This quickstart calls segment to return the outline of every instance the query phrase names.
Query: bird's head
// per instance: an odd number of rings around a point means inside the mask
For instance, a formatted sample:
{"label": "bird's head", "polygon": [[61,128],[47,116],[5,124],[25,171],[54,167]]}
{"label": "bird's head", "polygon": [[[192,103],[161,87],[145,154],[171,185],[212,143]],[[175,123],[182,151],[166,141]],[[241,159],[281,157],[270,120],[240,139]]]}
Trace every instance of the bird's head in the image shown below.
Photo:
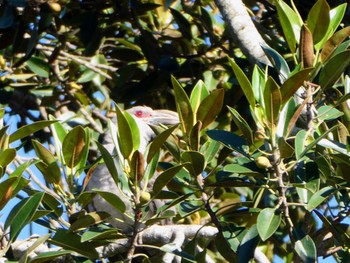
{"label": "bird's head", "polygon": [[147,124],[152,125],[157,125],[161,124],[166,125],[174,125],[179,123],[179,118],[177,113],[173,111],[167,110],[153,110],[152,108],[145,106],[136,106],[127,110],[128,113]]}

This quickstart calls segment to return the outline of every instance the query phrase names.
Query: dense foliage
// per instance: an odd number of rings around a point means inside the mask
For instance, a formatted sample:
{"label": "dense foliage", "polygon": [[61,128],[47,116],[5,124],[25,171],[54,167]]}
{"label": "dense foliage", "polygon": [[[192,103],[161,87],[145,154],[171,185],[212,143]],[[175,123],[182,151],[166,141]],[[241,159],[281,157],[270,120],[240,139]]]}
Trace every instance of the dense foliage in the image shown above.
{"label": "dense foliage", "polygon": [[[146,260],[150,253],[136,254],[136,235],[128,236],[107,224],[109,215],[100,211],[85,211],[95,195],[103,197],[121,213],[125,213],[125,207],[117,195],[100,191],[86,191],[86,185],[98,165],[105,163],[117,184],[127,185],[135,205],[134,211],[143,214],[152,200],[161,199],[167,201],[152,218],[134,216],[135,220],[150,227],[169,217],[174,224],[183,226],[212,225],[219,231],[206,238],[194,234],[179,247],[153,242],[152,246],[188,261],[247,262],[262,253],[269,261],[279,256],[286,262],[298,261],[313,262],[319,257],[330,257],[346,263],[350,255],[349,208],[350,128],[349,79],[347,72],[350,59],[350,30],[344,17],[348,5],[319,0],[303,7],[302,14],[292,1],[245,1],[260,33],[268,45],[261,44],[271,63],[251,65],[231,38],[213,1],[7,1],[2,3],[0,13],[0,101],[1,105],[0,156],[0,209],[8,208],[10,199],[18,201],[7,218],[2,218],[4,233],[0,255],[12,260],[40,262],[64,255],[75,261],[112,257],[112,261],[137,257]],[[157,108],[166,108],[178,111],[180,124],[169,128],[153,127],[157,135],[142,157],[138,152],[140,132],[130,116],[120,109],[143,104]],[[50,232],[38,238],[19,257],[12,251],[21,231],[27,224],[39,224]],[[133,242],[117,255],[105,254],[98,248],[123,241],[130,237]],[[99,137],[104,131],[111,132],[118,155],[110,154],[99,142]],[[43,244],[53,244],[60,248],[39,253],[34,259],[28,255]],[[139,186],[150,181],[156,170],[159,174],[150,192]],[[117,132],[109,118],[111,111],[116,114],[121,124]],[[14,131],[8,128],[15,115],[18,129]],[[24,156],[24,151],[29,153],[35,157]]]}

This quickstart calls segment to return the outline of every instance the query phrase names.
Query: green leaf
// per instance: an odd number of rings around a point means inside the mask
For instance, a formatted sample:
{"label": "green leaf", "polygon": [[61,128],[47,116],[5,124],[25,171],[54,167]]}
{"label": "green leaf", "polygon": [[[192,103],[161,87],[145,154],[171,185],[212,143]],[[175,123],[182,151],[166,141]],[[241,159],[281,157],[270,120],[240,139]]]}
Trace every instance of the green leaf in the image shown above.
{"label": "green leaf", "polygon": [[16,156],[16,150],[11,148],[9,148],[2,151],[0,151],[0,166],[3,167],[7,166],[9,164],[13,161]]}
{"label": "green leaf", "polygon": [[288,65],[284,58],[275,50],[263,43],[260,43],[261,46],[267,56],[272,64],[274,68],[279,74],[283,79],[283,80],[287,79],[290,74],[290,70]]}
{"label": "green leaf", "polygon": [[90,226],[95,225],[104,221],[105,219],[110,218],[110,214],[106,212],[102,211],[94,211],[81,216],[70,225],[70,231],[85,229]]}
{"label": "green leaf", "polygon": [[263,177],[261,178],[265,177],[260,173],[256,171],[254,171],[250,169],[249,168],[239,164],[229,164],[224,167],[224,171],[230,172],[236,174],[238,174],[246,176]]}
{"label": "green leaf", "polygon": [[265,113],[267,118],[270,122],[271,123],[276,124],[279,116],[281,105],[282,98],[279,86],[278,85],[274,80],[272,77],[269,77],[266,83],[266,84],[264,92],[264,97]]}
{"label": "green leaf", "polygon": [[202,123],[201,121],[197,121],[197,122],[193,127],[191,130],[189,137],[189,141],[190,149],[193,150],[198,151],[200,146],[200,138],[201,132],[200,132],[202,127]]}
{"label": "green leaf", "polygon": [[252,79],[252,87],[254,96],[256,101],[262,106],[264,106],[263,98],[263,94],[262,96],[265,86],[265,75],[261,68],[256,65],[255,65],[253,70]]}
{"label": "green leaf", "polygon": [[340,111],[332,106],[328,105],[324,105],[317,109],[318,112],[317,119],[321,121],[326,121],[330,120],[335,119],[343,115],[344,113]]}
{"label": "green leaf", "polygon": [[39,142],[35,140],[31,140],[35,151],[38,157],[42,162],[39,162],[35,164],[40,171],[41,171],[45,178],[46,182],[51,183],[59,184],[61,181],[61,172],[56,160],[55,156],[48,150]]}
{"label": "green leaf", "polygon": [[9,141],[10,143],[15,141],[26,137],[48,126],[53,123],[58,122],[55,120],[50,120],[48,121],[39,121],[23,126],[16,131],[12,134],[11,133]]}
{"label": "green leaf", "polygon": [[328,186],[321,189],[312,195],[307,205],[306,204],[306,209],[309,211],[311,211],[316,208],[321,204],[331,197],[331,196],[335,191],[336,189],[332,186]]}
{"label": "green leaf", "polygon": [[134,147],[133,146],[134,142],[133,141],[132,131],[127,118],[116,104],[117,121],[118,125],[118,141],[120,149],[121,154],[123,155],[124,159],[128,159],[130,156],[132,152]]}
{"label": "green leaf", "polygon": [[70,255],[75,252],[72,250],[58,250],[60,251],[56,251],[42,252],[38,255],[29,261],[29,263],[39,263],[50,262],[54,260],[56,258],[61,257],[66,255]]}
{"label": "green leaf", "polygon": [[189,171],[191,175],[195,177],[201,174],[203,171],[205,167],[205,160],[204,156],[200,153],[196,151],[186,151],[182,153],[181,157],[181,161],[184,165],[185,168]]}
{"label": "green leaf", "polygon": [[172,76],[171,79],[174,90],[176,104],[177,112],[178,112],[181,125],[182,129],[185,134],[189,133],[192,128],[194,124],[194,116],[190,101],[187,95],[182,87],[178,81]]}
{"label": "green leaf", "polygon": [[205,84],[202,80],[199,80],[196,84],[191,93],[190,98],[190,102],[193,112],[197,112],[197,110],[202,101],[209,95],[209,92]]}
{"label": "green leaf", "polygon": [[245,140],[241,137],[233,133],[223,130],[210,130],[206,132],[208,136],[212,139],[220,142],[226,146],[227,147],[240,153],[249,158],[249,156],[247,152],[247,149],[248,145],[246,140]]}
{"label": "green leaf", "polygon": [[289,101],[289,100],[308,78],[309,74],[313,69],[314,68],[307,68],[300,71],[299,71],[288,78],[282,85],[282,86],[280,90],[282,98],[282,105],[283,105]]}
{"label": "green leaf", "polygon": [[303,262],[308,263],[312,263],[316,262],[317,256],[316,246],[315,245],[311,237],[307,235],[306,234],[303,238],[296,240],[295,245],[295,250]]}
{"label": "green leaf", "polygon": [[303,130],[300,130],[297,134],[295,138],[295,153],[296,159],[297,161],[301,159],[304,153],[305,146],[307,135],[307,131]]}
{"label": "green leaf", "polygon": [[179,125],[175,125],[163,131],[155,137],[151,143],[150,142],[149,150],[147,156],[147,163],[149,163],[154,156],[159,150],[172,133],[177,127]]}
{"label": "green leaf", "polygon": [[156,197],[161,191],[172,179],[183,167],[185,165],[178,165],[170,168],[161,173],[156,179],[153,186],[153,197]]}
{"label": "green leaf", "polygon": [[62,229],[58,229],[55,234],[49,242],[53,244],[61,247],[67,249],[72,250],[80,254],[93,259],[98,257],[99,256],[96,250],[93,242],[81,242],[81,237],[77,234],[68,230]]}
{"label": "green leaf", "polygon": [[121,213],[123,213],[126,211],[126,207],[123,201],[120,197],[113,193],[112,192],[102,191],[98,189],[92,189],[96,192],[111,205],[118,211]]}
{"label": "green leaf", "polygon": [[23,199],[12,209],[5,223],[5,230],[11,225],[10,232],[10,242],[12,242],[16,239],[23,228],[32,221],[32,218],[40,203],[45,193],[43,192],[38,192],[28,198]]}
{"label": "green leaf", "polygon": [[249,103],[251,108],[254,109],[255,107],[255,97],[253,91],[252,85],[249,80],[245,74],[242,69],[240,69],[233,59],[229,58],[228,58],[230,64],[239,83],[243,92]]}
{"label": "green leaf", "polygon": [[318,0],[311,9],[308,15],[307,20],[307,25],[311,32],[313,36],[314,43],[316,44],[326,39],[323,38],[327,38],[327,33],[330,23],[330,8],[326,0]]}
{"label": "green leaf", "polygon": [[62,151],[65,162],[68,167],[71,168],[75,167],[79,162],[81,160],[86,143],[85,139],[85,130],[80,125],[75,127],[70,131],[68,133],[65,137],[63,141],[62,147]]}
{"label": "green leaf", "polygon": [[277,11],[280,23],[281,23],[282,29],[290,50],[294,53],[296,52],[296,46],[298,42],[299,44],[299,39],[302,23],[302,21],[299,15],[300,14],[295,13],[293,9],[284,1],[278,0],[279,1],[275,1]]}
{"label": "green leaf", "polygon": [[333,85],[340,77],[342,75],[349,64],[350,60],[350,50],[346,50],[335,55],[327,62],[322,70],[321,70],[319,79],[319,83],[322,88],[325,89]]}
{"label": "green leaf", "polygon": [[92,241],[96,240],[100,241],[111,240],[119,239],[125,237],[125,236],[121,234],[119,230],[112,228],[111,229],[107,229],[99,231],[90,231],[92,230],[87,231],[82,234],[82,242]]}
{"label": "green leaf", "polygon": [[[130,127],[132,139],[132,144],[134,152],[140,148],[141,138],[139,127],[135,119],[126,111],[125,110],[124,115],[128,122]],[[142,154],[144,154],[143,152]]]}
{"label": "green leaf", "polygon": [[118,177],[118,171],[115,163],[113,159],[111,154],[103,145],[96,141],[96,144],[108,170],[113,179],[117,186],[119,180]]}
{"label": "green leaf", "polygon": [[257,246],[260,240],[259,235],[257,228],[257,225],[253,225],[245,234],[239,246],[237,254],[238,254],[238,262],[250,262],[250,260],[254,258],[254,253]]}
{"label": "green leaf", "polygon": [[224,89],[217,89],[208,95],[201,103],[198,109],[197,114],[197,120],[202,122],[202,128],[205,128],[213,122],[218,114],[220,113],[223,104],[224,94]]}
{"label": "green leaf", "polygon": [[41,58],[32,56],[27,62],[26,62],[29,69],[34,73],[41,77],[48,78],[50,69],[49,64],[42,59]]}
{"label": "green leaf", "polygon": [[263,241],[267,240],[270,237],[275,233],[279,226],[281,222],[282,217],[281,213],[277,210],[273,208],[264,208],[259,214],[257,220],[257,229],[260,236]]}

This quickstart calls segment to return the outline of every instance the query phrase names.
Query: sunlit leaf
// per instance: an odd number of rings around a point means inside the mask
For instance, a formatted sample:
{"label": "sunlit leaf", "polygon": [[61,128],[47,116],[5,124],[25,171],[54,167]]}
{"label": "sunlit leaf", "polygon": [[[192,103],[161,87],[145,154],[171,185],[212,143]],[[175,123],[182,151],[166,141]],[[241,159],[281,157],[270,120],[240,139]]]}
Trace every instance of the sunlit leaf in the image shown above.
{"label": "sunlit leaf", "polygon": [[10,135],[10,139],[9,141],[10,143],[20,139],[22,139],[44,128],[57,121],[55,120],[51,120],[47,121],[38,121],[31,124],[26,125],[21,127],[13,133]]}
{"label": "sunlit leaf", "polygon": [[315,245],[311,237],[307,235],[304,236],[304,237],[298,240],[296,240],[295,245],[295,250],[302,260],[303,262],[308,263],[312,263],[316,262],[317,256],[316,246]]}
{"label": "sunlit leaf", "polygon": [[63,141],[62,148],[63,156],[66,164],[69,168],[73,168],[74,167],[78,164],[82,157],[86,143],[85,139],[85,133],[84,129],[80,126],[76,126],[70,131],[68,133],[65,137]]}
{"label": "sunlit leaf", "polygon": [[253,91],[252,85],[247,77],[243,71],[236,63],[235,61],[229,58],[229,62],[241,87],[241,88],[247,99],[250,105],[254,110],[255,107],[255,97]]}
{"label": "sunlit leaf", "polygon": [[308,211],[311,211],[316,208],[325,201],[330,198],[330,196],[334,193],[335,189],[333,186],[326,186],[318,191],[314,194],[311,197],[306,207]]}
{"label": "sunlit leaf", "polygon": [[282,99],[280,89],[278,85],[273,79],[273,78],[269,77],[266,83],[265,89],[264,92],[264,98],[265,112],[267,119],[271,122],[269,123],[277,124],[277,121],[279,116]]}
{"label": "sunlit leaf", "polygon": [[209,93],[208,89],[205,84],[202,80],[199,80],[196,84],[191,93],[190,97],[190,101],[192,109],[195,112],[197,112],[197,110],[202,101],[209,95]]}
{"label": "sunlit leaf", "polygon": [[222,89],[217,89],[211,93],[205,98],[204,98],[199,107],[197,113],[197,120],[202,122],[202,128],[206,127],[214,121],[216,117],[220,112],[223,104],[224,96],[224,90]]}
{"label": "sunlit leaf", "polygon": [[322,41],[324,39],[323,38],[327,37],[327,33],[330,22],[330,8],[326,0],[318,0],[311,9],[308,15],[307,20],[307,24],[313,36],[314,43],[316,44]]}
{"label": "sunlit leaf", "polygon": [[201,174],[205,167],[205,160],[204,156],[200,153],[195,151],[186,151],[182,153],[181,157],[181,161],[184,165],[185,168],[189,171],[192,176],[197,176]]}
{"label": "sunlit leaf", "polygon": [[300,57],[304,68],[308,68],[313,66],[314,58],[313,38],[311,33],[307,26],[303,25],[301,29],[300,46]]}
{"label": "sunlit leaf", "polygon": [[277,210],[272,208],[264,208],[259,214],[257,220],[257,229],[260,236],[263,241],[267,240],[270,237],[275,233],[279,226],[281,222],[282,217],[281,212]]}
{"label": "sunlit leaf", "polygon": [[320,56],[323,63],[331,56],[336,49],[350,34],[350,26],[345,28],[344,28],[335,33],[325,44],[322,49]]}

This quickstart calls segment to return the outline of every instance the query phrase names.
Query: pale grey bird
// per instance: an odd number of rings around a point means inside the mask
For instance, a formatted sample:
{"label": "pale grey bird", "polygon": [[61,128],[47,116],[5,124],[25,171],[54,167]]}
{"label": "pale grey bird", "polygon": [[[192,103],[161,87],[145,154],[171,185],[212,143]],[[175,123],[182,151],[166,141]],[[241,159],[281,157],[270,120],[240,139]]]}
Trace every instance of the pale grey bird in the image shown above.
{"label": "pale grey bird", "polygon": [[[125,213],[120,213],[101,197],[97,195],[94,199],[92,204],[89,208],[89,210],[102,211],[108,212],[112,217],[110,223],[115,227],[119,228],[123,232],[128,232],[132,231],[132,227],[134,220],[133,205],[130,196],[128,196],[131,192],[126,189],[122,189],[122,186],[117,187],[106,166],[104,165],[100,165],[94,172],[87,186],[87,191],[95,189],[111,192],[115,194],[122,199],[126,207]],[[140,145],[138,150],[141,154],[145,153],[146,148],[149,143],[155,136],[153,131],[149,125],[175,125],[179,123],[178,113],[168,110],[154,110],[149,107],[143,106],[136,106],[127,110],[127,111],[137,122],[140,133]],[[111,135],[107,133],[104,138],[103,145],[114,156],[117,152]],[[154,202],[153,205],[158,206]]]}

